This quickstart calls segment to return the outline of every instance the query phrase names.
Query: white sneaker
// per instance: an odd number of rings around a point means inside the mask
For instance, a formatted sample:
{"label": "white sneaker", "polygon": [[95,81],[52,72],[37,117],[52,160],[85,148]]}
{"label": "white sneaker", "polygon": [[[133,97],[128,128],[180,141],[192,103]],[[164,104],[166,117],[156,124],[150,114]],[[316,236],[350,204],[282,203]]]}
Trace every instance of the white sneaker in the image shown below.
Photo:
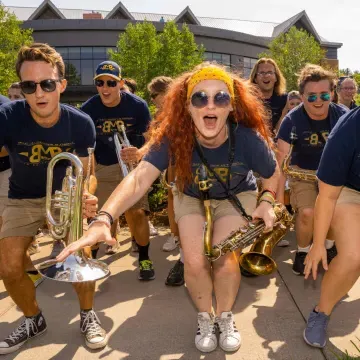
{"label": "white sneaker", "polygon": [[150,233],[150,236],[156,236],[158,235],[158,231],[157,230],[151,222],[152,221],[148,221]]}
{"label": "white sneaker", "polygon": [[195,337],[195,344],[196,348],[202,352],[210,352],[216,349],[217,345],[217,340],[215,332],[215,326],[213,318],[209,313],[205,312],[199,312],[198,315],[198,326],[197,333]]}
{"label": "white sneaker", "polygon": [[179,242],[179,238],[173,234],[171,233],[166,241],[163,246],[162,250],[168,252],[172,251],[178,247]]}
{"label": "white sneaker", "polygon": [[277,245],[279,247],[286,247],[290,245],[288,244],[290,244],[288,240],[284,239],[283,239],[279,241]]}
{"label": "white sneaker", "polygon": [[215,320],[219,330],[219,344],[221,348],[225,351],[235,351],[239,349],[241,344],[241,336],[235,325],[233,313],[231,312],[222,312],[220,317],[217,317]]}

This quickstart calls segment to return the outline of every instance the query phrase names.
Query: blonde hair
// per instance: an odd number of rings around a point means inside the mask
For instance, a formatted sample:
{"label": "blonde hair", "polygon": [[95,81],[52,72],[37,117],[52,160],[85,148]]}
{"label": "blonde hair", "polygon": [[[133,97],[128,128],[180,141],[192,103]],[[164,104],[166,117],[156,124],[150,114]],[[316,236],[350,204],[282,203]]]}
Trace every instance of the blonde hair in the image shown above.
{"label": "blonde hair", "polygon": [[20,79],[20,72],[22,64],[26,61],[43,61],[52,65],[52,66],[57,68],[58,72],[59,78],[63,79],[65,76],[65,67],[64,62],[60,54],[52,47],[47,44],[43,43],[34,43],[29,46],[22,46],[19,51],[17,58],[16,65],[16,73]]}
{"label": "blonde hair", "polygon": [[256,84],[255,79],[257,75],[259,65],[262,64],[270,64],[274,67],[277,80],[276,81],[274,87],[274,93],[278,95],[283,95],[286,91],[286,80],[281,71],[275,60],[274,60],[270,58],[260,58],[256,63],[251,72],[250,77],[250,82]]}

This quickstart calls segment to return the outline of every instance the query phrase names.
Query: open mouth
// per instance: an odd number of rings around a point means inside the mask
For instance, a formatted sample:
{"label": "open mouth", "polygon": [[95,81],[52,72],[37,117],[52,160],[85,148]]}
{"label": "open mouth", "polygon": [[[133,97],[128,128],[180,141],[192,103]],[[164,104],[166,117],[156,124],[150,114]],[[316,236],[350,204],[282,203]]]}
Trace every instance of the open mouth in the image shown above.
{"label": "open mouth", "polygon": [[37,102],[36,105],[41,108],[46,106],[47,104],[47,102],[45,101],[39,101],[41,102]]}
{"label": "open mouth", "polygon": [[214,128],[216,124],[217,118],[217,116],[213,115],[207,115],[203,117],[204,122],[206,127],[209,128]]}
{"label": "open mouth", "polygon": [[321,109],[324,105],[325,104],[314,104],[313,106],[317,109]]}
{"label": "open mouth", "polygon": [[271,83],[271,81],[269,80],[265,81],[262,82],[266,85],[267,85]]}

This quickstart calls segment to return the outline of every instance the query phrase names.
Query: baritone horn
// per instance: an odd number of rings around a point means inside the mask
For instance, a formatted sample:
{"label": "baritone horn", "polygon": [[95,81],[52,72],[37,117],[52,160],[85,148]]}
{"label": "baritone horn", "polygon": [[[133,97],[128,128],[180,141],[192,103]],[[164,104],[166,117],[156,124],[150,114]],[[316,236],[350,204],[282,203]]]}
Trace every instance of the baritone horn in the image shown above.
{"label": "baritone horn", "polygon": [[[88,170],[86,179],[84,179],[84,170],[81,160],[75,155],[67,152],[61,153],[53,157],[48,166],[47,171],[46,198],[46,215],[52,237],[57,240],[66,240],[70,244],[80,239],[83,234],[82,199],[84,186],[88,188],[90,181],[90,170],[94,148],[88,148],[89,159]],[[75,283],[99,280],[109,275],[110,272],[107,265],[103,262],[89,257],[83,248],[75,253],[70,255],[62,262],[58,262],[54,259],[43,262],[37,266],[41,275],[49,279],[65,282]],[[67,167],[65,176],[62,182],[62,189],[58,190],[52,196],[54,166],[61,160],[66,160],[70,162],[70,166]]]}

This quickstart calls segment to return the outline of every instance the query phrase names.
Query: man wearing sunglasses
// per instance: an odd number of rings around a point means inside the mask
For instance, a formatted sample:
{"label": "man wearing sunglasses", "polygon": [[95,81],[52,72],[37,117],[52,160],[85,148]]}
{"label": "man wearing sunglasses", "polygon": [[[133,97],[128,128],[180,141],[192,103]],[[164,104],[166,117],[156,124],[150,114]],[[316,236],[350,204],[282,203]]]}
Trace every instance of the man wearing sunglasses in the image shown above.
{"label": "man wearing sunglasses", "polygon": [[[301,72],[298,82],[300,95],[303,103],[285,116],[281,124],[278,135],[278,161],[281,166],[290,149],[291,139],[291,133],[295,131],[296,136],[290,165],[299,168],[299,171],[304,170],[317,171],[323,150],[329,134],[338,120],[347,111],[344,107],[330,102],[333,96],[335,75],[319,66],[315,65],[307,65]],[[303,275],[305,267],[304,263],[306,256],[310,249],[313,234],[314,208],[318,192],[317,182],[289,179],[290,191],[290,201],[293,209],[297,212],[295,225],[297,245],[298,246],[293,265],[293,272],[297,275]],[[330,262],[337,254],[334,242],[328,238],[326,244],[328,261]],[[277,193],[279,201],[284,202],[283,196],[286,178],[282,173]]]}
{"label": "man wearing sunglasses", "polygon": [[[25,99],[0,106],[0,147],[5,146],[10,156],[12,172],[7,204],[3,213],[3,224],[0,235],[0,274],[9,295],[26,317],[17,328],[6,338],[0,342],[0,355],[15,352],[29,340],[47,331],[46,322],[36,300],[34,284],[25,272],[26,252],[38,228],[45,223],[45,204],[47,173],[48,164],[52,157],[61,152],[75,152],[79,157],[86,172],[88,160],[87,148],[95,146],[95,128],[89,116],[70,106],[59,103],[61,93],[65,91],[67,82],[64,78],[65,66],[60,54],[48,45],[35,43],[29,46],[22,47],[19,52],[16,65],[17,74],[21,80],[20,85]],[[108,340],[106,332],[101,326],[93,307],[93,301],[95,289],[95,282],[73,284],[80,302],[80,329],[89,348],[94,349],[105,347]],[[83,209],[87,217],[92,217],[96,214],[97,198],[86,193]],[[63,162],[57,166],[54,172],[54,190],[60,189],[67,164]]]}
{"label": "man wearing sunglasses", "polygon": [[[98,94],[88,100],[81,108],[86,113],[90,115],[96,127],[96,141],[95,158],[97,163],[96,172],[98,183],[97,195],[99,199],[99,206],[103,206],[123,178],[116,153],[113,138],[115,132],[122,134],[120,126],[125,125],[127,136],[132,146],[122,149],[121,155],[124,162],[133,164],[139,162],[138,149],[144,145],[144,134],[151,119],[149,110],[145,101],[133,94],[121,90],[124,85],[124,81],[121,77],[121,71],[119,65],[111,61],[105,61],[98,65],[94,79]],[[132,234],[135,238],[139,254],[139,280],[153,280],[155,276],[153,264],[149,257],[149,241],[150,237],[148,219],[149,207],[147,194],[141,200],[124,214]],[[107,250],[108,255],[114,253],[118,247],[117,241],[113,246],[108,245]],[[112,225],[112,236],[115,240],[118,219]]]}

